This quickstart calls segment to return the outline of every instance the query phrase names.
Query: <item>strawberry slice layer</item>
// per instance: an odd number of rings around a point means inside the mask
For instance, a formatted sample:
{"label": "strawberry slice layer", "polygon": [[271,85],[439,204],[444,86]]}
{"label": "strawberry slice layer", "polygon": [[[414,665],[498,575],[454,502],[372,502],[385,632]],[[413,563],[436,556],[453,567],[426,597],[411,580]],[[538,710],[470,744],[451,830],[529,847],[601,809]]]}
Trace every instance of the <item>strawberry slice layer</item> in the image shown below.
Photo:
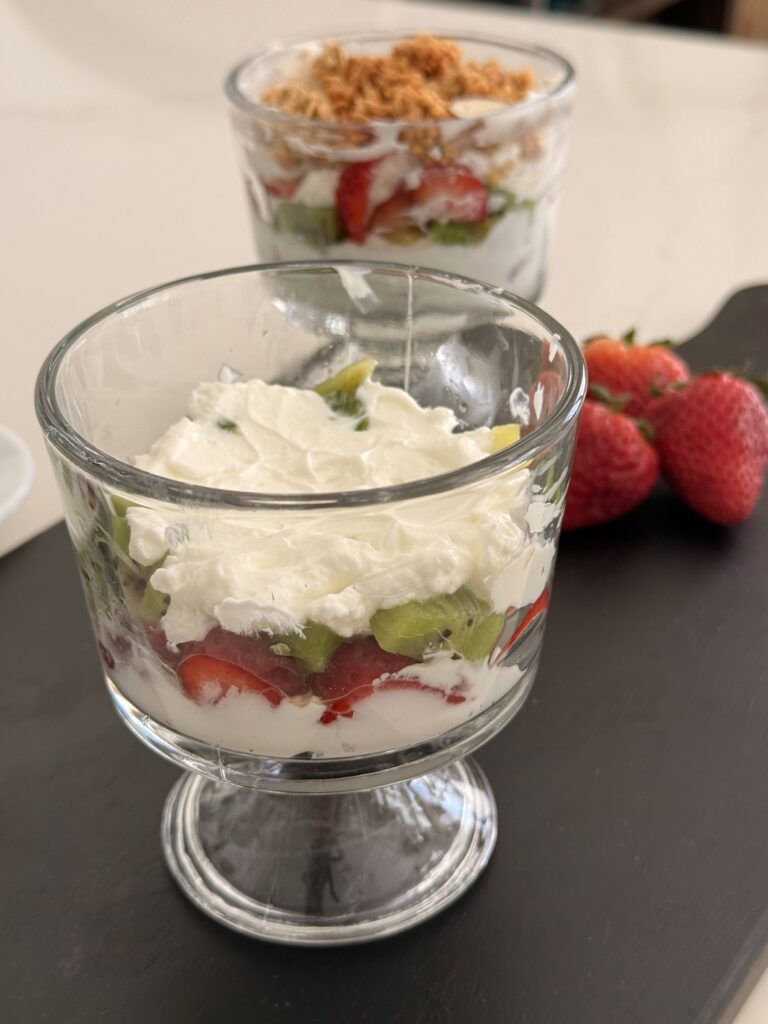
{"label": "strawberry slice layer", "polygon": [[271,649],[273,642],[270,637],[244,636],[226,631],[220,627],[214,627],[203,640],[178,645],[181,662],[199,654],[235,667],[260,680],[283,696],[298,696],[309,692],[309,676],[299,660],[290,656],[276,654]]}
{"label": "strawberry slice layer", "polygon": [[203,654],[196,654],[183,660],[178,669],[178,675],[187,696],[199,703],[216,703],[232,689],[242,692],[253,692],[261,694],[273,706],[280,705],[284,695],[268,682],[255,674],[237,665]]}
{"label": "strawberry slice layer", "polygon": [[436,220],[442,222],[478,223],[487,217],[487,192],[482,182],[464,166],[458,164],[446,167],[434,166],[425,169],[419,185],[413,192],[413,203],[420,208],[420,216],[428,220]]}
{"label": "strawberry slice layer", "polygon": [[407,191],[400,191],[374,209],[368,227],[370,231],[379,230],[390,230],[412,224],[412,220],[409,216],[413,203],[411,193]]}
{"label": "strawberry slice layer", "polygon": [[313,679],[313,690],[316,695],[329,703],[320,718],[322,724],[329,724],[341,717],[352,718],[355,704],[379,691],[418,690],[432,693],[449,703],[461,703],[466,699],[461,694],[448,692],[422,683],[419,679],[398,676],[394,678],[381,678],[401,672],[414,662],[410,659],[382,650],[371,636],[344,644],[336,650],[325,671]]}
{"label": "strawberry slice layer", "polygon": [[344,167],[340,175],[336,191],[336,203],[339,216],[346,235],[350,240],[359,243],[365,242],[370,211],[370,203],[369,196],[374,168],[378,161],[365,161],[348,164]]}

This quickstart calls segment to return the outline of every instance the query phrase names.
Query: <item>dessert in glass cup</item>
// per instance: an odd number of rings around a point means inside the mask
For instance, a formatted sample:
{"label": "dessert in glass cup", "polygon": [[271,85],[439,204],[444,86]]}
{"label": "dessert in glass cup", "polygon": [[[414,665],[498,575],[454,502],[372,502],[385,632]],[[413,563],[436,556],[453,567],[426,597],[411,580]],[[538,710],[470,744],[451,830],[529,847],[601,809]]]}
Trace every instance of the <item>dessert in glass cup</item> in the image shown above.
{"label": "dessert in glass cup", "polygon": [[264,259],[385,259],[471,274],[533,300],[539,296],[544,282],[550,234],[559,189],[574,82],[573,68],[558,55],[538,48],[469,38],[370,34],[301,43],[256,55],[237,66],[226,81],[232,117],[259,256]]}
{"label": "dessert in glass cup", "polygon": [[[356,941],[400,930],[434,913],[465,890],[490,856],[496,829],[492,797],[479,768],[461,758],[496,733],[519,709],[535,679],[584,374],[578,350],[565,331],[533,306],[463,278],[383,264],[315,264],[249,267],[182,281],[131,297],[84,322],[54,350],[38,378],[37,409],[51,451],[111,697],[127,726],[157,752],[191,770],[170,794],[164,821],[164,849],[173,874],[195,903],[217,919],[249,934],[286,942],[324,943]],[[318,838],[339,864],[337,884],[315,893]],[[414,840],[414,809],[432,824]]]}

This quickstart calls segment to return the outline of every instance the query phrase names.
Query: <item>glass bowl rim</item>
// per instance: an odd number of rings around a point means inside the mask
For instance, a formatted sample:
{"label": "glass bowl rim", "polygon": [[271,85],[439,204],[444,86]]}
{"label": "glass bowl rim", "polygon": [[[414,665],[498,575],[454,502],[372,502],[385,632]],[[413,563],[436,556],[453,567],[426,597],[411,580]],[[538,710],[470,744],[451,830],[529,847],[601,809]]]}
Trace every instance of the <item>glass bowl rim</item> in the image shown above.
{"label": "glass bowl rim", "polygon": [[[191,275],[133,293],[97,311],[66,334],[47,356],[38,374],[35,390],[35,412],[47,442],[84,472],[117,491],[171,504],[236,509],[310,510],[380,505],[448,492],[484,479],[527,461],[554,443],[577,417],[586,394],[586,367],[579,347],[568,331],[539,307],[500,288],[451,273],[390,262],[339,260],[304,261],[251,264]],[[193,283],[240,275],[332,271],[338,266],[355,268],[397,276],[418,275],[450,286],[482,292],[529,314],[550,334],[558,337],[569,374],[563,395],[548,418],[513,445],[460,468],[445,473],[392,486],[343,491],[289,494],[240,491],[189,484],[141,470],[98,449],[71,427],[56,398],[57,374],[68,351],[96,325],[165,293]]]}
{"label": "glass bowl rim", "polygon": [[394,126],[421,129],[441,127],[447,123],[472,125],[512,114],[523,113],[551,104],[553,100],[566,95],[575,88],[576,76],[575,68],[565,57],[553,50],[534,44],[504,39],[496,39],[472,34],[434,31],[431,35],[459,43],[481,44],[544,58],[555,64],[564,73],[561,81],[542,95],[527,99],[491,114],[447,119],[427,119],[420,121],[372,120],[361,124],[332,122],[286,114],[247,97],[240,88],[239,77],[246,68],[270,57],[316,43],[320,44],[332,41],[342,43],[411,39],[416,35],[392,30],[362,30],[318,37],[297,39],[293,42],[278,43],[245,57],[234,66],[224,81],[224,92],[233,106],[263,119],[287,126],[321,128],[326,132]]}

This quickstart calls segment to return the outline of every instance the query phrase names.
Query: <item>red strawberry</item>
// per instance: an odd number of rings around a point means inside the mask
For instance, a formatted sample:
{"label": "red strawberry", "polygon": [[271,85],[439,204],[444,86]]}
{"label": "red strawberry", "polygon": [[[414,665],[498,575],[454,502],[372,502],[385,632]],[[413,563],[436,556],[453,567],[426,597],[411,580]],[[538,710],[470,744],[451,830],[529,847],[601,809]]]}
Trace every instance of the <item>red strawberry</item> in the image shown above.
{"label": "red strawberry", "polygon": [[336,649],[324,671],[314,677],[312,688],[315,694],[323,700],[333,700],[345,697],[358,688],[369,685],[385,674],[395,674],[411,664],[412,660],[403,656],[383,651],[372,637],[366,637],[342,644]]}
{"label": "red strawberry", "polygon": [[699,514],[719,524],[732,525],[743,521],[752,513],[759,498],[768,461],[768,411],[758,391],[750,384],[727,373],[713,372],[697,377],[684,387],[654,400],[645,412],[656,431],[656,442],[665,476],[682,499]]}
{"label": "red strawberry", "polygon": [[483,183],[464,166],[458,164],[446,167],[437,166],[425,168],[420,183],[413,193],[414,204],[419,206],[423,217],[428,220],[464,222],[472,223],[484,220],[487,214],[487,193]]}
{"label": "red strawberry", "polygon": [[218,627],[214,627],[202,641],[181,644],[179,653],[182,661],[200,654],[232,666],[256,677],[286,696],[295,696],[309,692],[309,679],[300,661],[290,656],[277,654],[271,650],[272,640],[267,637],[238,635]]}
{"label": "red strawberry", "polygon": [[651,492],[658,478],[659,460],[655,450],[645,439],[634,421],[622,413],[612,411],[601,403],[586,400],[583,407],[578,428],[570,483],[562,528],[571,529],[603,523],[617,518],[633,509]]}
{"label": "red strawberry", "polygon": [[268,194],[274,197],[286,200],[292,198],[299,186],[301,179],[300,177],[289,179],[274,179],[262,182]]}
{"label": "red strawberry", "polygon": [[652,397],[652,390],[668,384],[684,381],[690,378],[690,372],[683,360],[665,345],[635,346],[630,335],[623,339],[600,337],[591,340],[584,346],[583,353],[587,365],[590,384],[600,386],[616,396],[629,395],[629,400],[623,410],[629,416],[641,416]]}
{"label": "red strawberry", "polygon": [[216,704],[232,687],[240,692],[247,691],[260,693],[273,705],[279,705],[283,698],[283,694],[264,679],[234,664],[206,655],[198,654],[184,659],[178,669],[178,674],[187,696],[196,701],[210,701]]}
{"label": "red strawberry", "polygon": [[352,241],[360,243],[365,242],[370,211],[369,196],[373,173],[373,169],[378,161],[348,163],[341,172],[336,191],[336,201],[338,213],[346,235]]}
{"label": "red strawberry", "polygon": [[335,652],[324,672],[314,677],[313,690],[318,697],[328,702],[328,707],[319,720],[328,725],[339,717],[352,717],[354,704],[381,689],[390,690],[416,689],[435,693],[450,703],[463,702],[465,698],[458,694],[446,693],[438,688],[428,686],[415,679],[404,678],[388,679],[373,685],[382,676],[400,672],[413,662],[409,658],[383,651],[371,636],[342,644]]}
{"label": "red strawberry", "polygon": [[374,209],[368,226],[370,231],[377,230],[391,230],[412,222],[408,215],[412,207],[412,200],[411,193],[407,191],[400,191]]}

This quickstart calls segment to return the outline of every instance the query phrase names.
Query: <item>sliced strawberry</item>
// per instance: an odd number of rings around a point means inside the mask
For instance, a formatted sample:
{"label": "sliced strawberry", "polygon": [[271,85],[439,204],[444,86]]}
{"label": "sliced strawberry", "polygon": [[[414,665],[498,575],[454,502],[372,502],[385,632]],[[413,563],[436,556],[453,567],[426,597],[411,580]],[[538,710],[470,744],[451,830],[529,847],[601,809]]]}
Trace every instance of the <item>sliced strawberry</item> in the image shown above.
{"label": "sliced strawberry", "polygon": [[291,199],[298,189],[301,179],[300,177],[289,179],[274,179],[262,182],[268,194],[274,197],[286,200]]}
{"label": "sliced strawberry", "polygon": [[409,191],[400,191],[386,201],[375,208],[371,217],[368,227],[369,231],[380,230],[384,231],[391,230],[410,224],[412,220],[409,215],[413,204],[412,195]]}
{"label": "sliced strawberry", "polygon": [[376,682],[383,676],[400,672],[414,662],[402,656],[383,651],[370,636],[344,644],[337,649],[324,672],[314,677],[313,690],[318,697],[328,702],[328,707],[319,720],[324,724],[330,724],[340,717],[352,717],[355,704],[380,690],[420,690],[434,693],[450,703],[461,703],[466,698],[456,693],[447,693],[441,689],[426,685],[417,679],[404,677],[389,678]]}
{"label": "sliced strawberry", "polygon": [[370,209],[369,196],[374,168],[378,161],[367,161],[348,164],[343,169],[340,175],[336,191],[336,203],[339,216],[346,235],[352,241],[362,243],[366,238]]}
{"label": "sliced strawberry", "polygon": [[178,668],[178,674],[186,694],[194,701],[217,703],[230,689],[260,693],[274,706],[279,705],[284,695],[267,681],[237,665],[206,655],[198,654],[185,659]]}
{"label": "sliced strawberry", "polygon": [[393,678],[382,681],[373,689],[376,691],[383,690],[387,691],[400,690],[418,690],[432,693],[444,698],[447,703],[454,704],[464,703],[466,697],[458,692],[446,691],[438,687],[431,686],[414,679],[404,678]]}
{"label": "sliced strawberry", "polygon": [[458,164],[446,167],[433,166],[425,169],[419,186],[414,190],[413,197],[414,204],[418,206],[424,219],[445,222],[477,223],[484,220],[487,215],[487,192],[482,182],[464,166]]}
{"label": "sliced strawberry", "polygon": [[280,694],[291,697],[309,692],[309,678],[301,662],[296,658],[286,655],[276,654],[272,649],[273,639],[263,636],[244,636],[229,632],[219,627],[214,627],[203,640],[179,645],[182,660],[197,655],[205,655],[241,669],[274,687]]}
{"label": "sliced strawberry", "polygon": [[312,688],[314,693],[323,700],[333,700],[344,697],[363,686],[369,685],[384,675],[397,673],[412,663],[412,659],[382,650],[372,637],[364,637],[340,645],[333,654],[324,672],[317,674],[313,679]]}

